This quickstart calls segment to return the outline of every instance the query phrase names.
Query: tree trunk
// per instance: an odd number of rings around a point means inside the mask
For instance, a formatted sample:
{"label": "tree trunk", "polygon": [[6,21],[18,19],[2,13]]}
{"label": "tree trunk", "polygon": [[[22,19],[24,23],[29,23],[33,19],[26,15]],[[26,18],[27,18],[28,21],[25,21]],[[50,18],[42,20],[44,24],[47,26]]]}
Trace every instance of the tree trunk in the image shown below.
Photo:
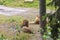
{"label": "tree trunk", "polygon": [[43,30],[42,34],[44,34],[45,31],[46,33],[46,26],[45,28],[46,24],[46,20],[41,20],[44,18],[41,16],[45,16],[46,12],[46,0],[40,0],[40,26]]}

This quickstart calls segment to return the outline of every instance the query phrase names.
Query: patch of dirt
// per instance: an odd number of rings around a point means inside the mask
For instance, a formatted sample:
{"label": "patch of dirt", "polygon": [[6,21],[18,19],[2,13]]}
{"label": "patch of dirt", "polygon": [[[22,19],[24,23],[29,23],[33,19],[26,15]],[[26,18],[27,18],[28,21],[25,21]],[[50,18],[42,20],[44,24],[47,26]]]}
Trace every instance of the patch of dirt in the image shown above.
{"label": "patch of dirt", "polygon": [[[37,14],[38,16],[39,14],[39,10],[35,9],[31,9],[30,7],[29,11],[22,13],[24,12],[21,12],[14,15],[18,15],[23,17],[28,20],[30,21],[28,22],[34,21],[34,20]],[[32,37],[28,40],[41,40],[41,35],[39,31],[40,31],[40,26],[35,24],[29,24],[29,27],[33,28],[31,29],[34,33],[34,34],[30,36]],[[9,35],[13,34],[11,35],[15,35],[16,30],[14,29],[10,29],[6,26],[8,25],[0,25],[0,33],[1,31],[6,32],[6,35],[8,33]],[[13,14],[11,12],[7,12],[10,14],[10,13]],[[1,11],[1,10],[0,9],[0,11]],[[18,11],[17,10],[17,12],[18,12]],[[34,35],[34,36],[33,37],[33,35]]]}

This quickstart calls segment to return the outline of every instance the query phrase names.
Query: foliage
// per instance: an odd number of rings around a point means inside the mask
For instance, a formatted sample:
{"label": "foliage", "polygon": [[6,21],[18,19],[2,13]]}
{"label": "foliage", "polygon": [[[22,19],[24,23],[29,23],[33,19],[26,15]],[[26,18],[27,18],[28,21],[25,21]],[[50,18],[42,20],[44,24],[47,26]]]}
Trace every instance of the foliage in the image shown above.
{"label": "foliage", "polygon": [[[11,38],[9,36],[6,36],[5,34],[0,35],[0,40],[28,40],[30,38],[30,34],[27,34],[27,33],[18,33],[18,32],[16,32],[15,36],[13,36],[13,38],[12,38],[12,35]],[[4,36],[5,35],[5,36]]]}
{"label": "foliage", "polygon": [[49,39],[53,40],[51,39],[56,40],[60,38],[59,35],[60,37],[60,29],[59,31],[60,27],[60,20],[54,16],[52,15],[51,15],[47,14],[49,15],[45,14],[48,16],[44,16],[43,19],[46,20],[44,19],[48,17],[50,20],[48,24],[46,24],[46,32],[44,32],[44,36],[43,34],[44,40],[48,40],[46,39],[51,40]]}
{"label": "foliage", "polygon": [[[59,6],[60,2],[59,4],[60,0],[51,0],[53,1],[49,0],[51,1],[48,3],[47,2],[47,6],[51,6],[52,7],[53,5],[56,11],[52,14],[50,12],[49,16],[47,16],[50,20],[48,24],[46,24],[46,31],[43,36],[44,38],[44,40],[47,40],[47,38],[48,36],[49,38],[48,40],[50,40],[50,39],[51,37],[52,39],[51,40],[54,39],[52,40],[60,40],[59,37],[60,39],[60,29],[59,31],[60,27],[60,15],[59,17],[60,13],[60,4]],[[44,16],[43,19],[47,17],[45,16]],[[47,14],[46,13],[46,15],[47,15]]]}
{"label": "foliage", "polygon": [[46,24],[46,32],[44,32],[43,36],[44,40],[58,40],[60,37],[60,29],[59,31],[60,27],[60,20],[59,20],[54,16],[47,14],[49,15],[45,14],[48,16],[44,16],[43,19],[46,20],[44,19],[48,17],[50,20],[48,24]]}
{"label": "foliage", "polygon": [[0,40],[7,40],[4,36],[0,34]]}

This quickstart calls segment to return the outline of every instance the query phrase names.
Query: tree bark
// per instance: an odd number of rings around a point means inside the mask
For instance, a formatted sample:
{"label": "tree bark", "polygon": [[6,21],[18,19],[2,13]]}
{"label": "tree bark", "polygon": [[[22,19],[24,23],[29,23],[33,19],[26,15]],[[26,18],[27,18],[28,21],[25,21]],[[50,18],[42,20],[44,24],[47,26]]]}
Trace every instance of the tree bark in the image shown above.
{"label": "tree bark", "polygon": [[41,16],[45,16],[46,12],[46,0],[40,0],[40,28],[44,29],[42,30],[44,31],[40,33],[42,33],[42,36],[46,30],[46,26],[45,28],[46,24],[46,20],[41,20],[44,18]]}

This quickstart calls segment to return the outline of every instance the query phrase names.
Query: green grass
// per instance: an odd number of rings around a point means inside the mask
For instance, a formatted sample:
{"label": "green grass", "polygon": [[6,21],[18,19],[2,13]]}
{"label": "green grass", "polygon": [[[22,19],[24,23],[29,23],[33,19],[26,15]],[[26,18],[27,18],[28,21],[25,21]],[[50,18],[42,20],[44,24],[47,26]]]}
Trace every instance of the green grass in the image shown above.
{"label": "green grass", "polygon": [[3,5],[9,6],[12,7],[27,7],[34,8],[38,8],[39,6],[39,0],[34,0],[34,2],[26,2],[25,4],[24,0],[0,0],[0,4]]}
{"label": "green grass", "polygon": [[8,17],[3,15],[0,15],[0,24],[3,24],[15,22],[18,24],[21,24],[22,20],[23,22],[23,17],[15,15],[16,16],[12,16]]}
{"label": "green grass", "polygon": [[7,36],[7,34],[1,33],[0,34],[0,40],[5,40],[3,39],[8,40],[29,40],[31,34],[24,33],[20,33],[20,34],[16,32],[16,35],[15,33],[16,36],[10,36],[12,35]]}
{"label": "green grass", "polygon": [[[24,0],[0,0],[0,4],[3,5],[11,7],[21,7],[34,8],[39,8],[39,0],[34,0],[34,2],[24,2]],[[47,9],[52,9],[50,10],[54,9],[53,10],[55,9],[54,6],[46,6]],[[52,1],[50,0],[46,0],[46,4],[47,4]]]}
{"label": "green grass", "polygon": [[51,0],[46,0],[46,5],[46,9],[55,10],[55,6],[53,5],[54,6],[49,5],[51,6],[47,6],[47,4],[51,2]]}
{"label": "green grass", "polygon": [[[13,39],[20,40],[27,40],[31,37],[29,36],[30,34],[25,33],[21,32],[23,33],[15,32],[15,33],[12,31],[7,32],[6,33],[5,28],[0,28],[0,40],[6,39],[7,40],[7,39],[10,40],[15,40]],[[16,23],[17,24],[13,27],[17,26],[15,27],[20,27],[21,24],[24,18],[20,16],[15,15],[13,16],[9,16],[11,17],[7,16],[9,17],[2,15],[0,15],[0,26],[2,24],[4,24],[2,25],[7,24],[8,28],[10,26],[9,23],[12,23],[12,25]],[[13,32],[14,34],[17,36],[13,36]],[[18,31],[18,28],[17,29]],[[7,29],[6,28],[6,30],[7,30]],[[3,35],[3,36],[2,37],[2,35]]]}

